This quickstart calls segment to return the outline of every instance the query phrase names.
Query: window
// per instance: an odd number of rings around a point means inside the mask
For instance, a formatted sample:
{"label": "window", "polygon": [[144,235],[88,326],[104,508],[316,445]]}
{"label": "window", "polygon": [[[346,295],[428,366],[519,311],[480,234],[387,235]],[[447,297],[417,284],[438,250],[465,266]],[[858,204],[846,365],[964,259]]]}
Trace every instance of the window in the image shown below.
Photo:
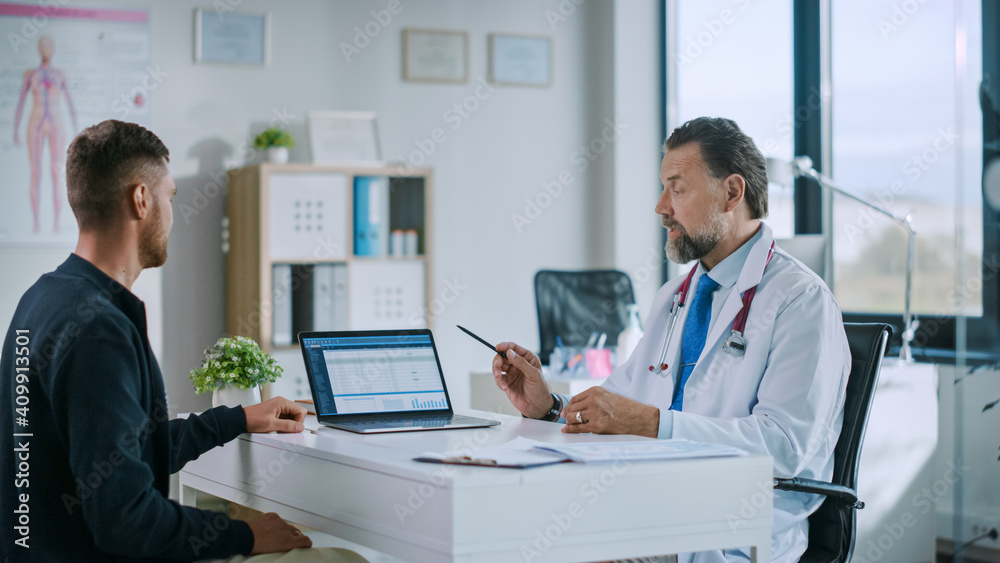
{"label": "window", "polygon": [[[765,156],[790,160],[792,156],[793,117],[792,112],[792,0],[753,2],[747,0],[677,1],[677,16],[675,25],[668,24],[668,39],[675,38],[677,78],[677,106],[676,125],[700,116],[726,117],[734,120],[753,139]],[[767,222],[780,239],[794,234],[791,187],[772,186]],[[759,33],[766,27],[768,34]]]}
{"label": "window", "polygon": [[[942,3],[889,0],[838,0],[834,2],[752,2],[748,0],[666,0],[664,41],[668,58],[665,94],[667,130],[699,114],[733,117],[769,157],[811,156],[817,169],[844,188],[901,215],[911,214],[918,235],[912,306],[921,324],[912,345],[915,359],[940,363],[956,362],[957,317],[967,319],[967,362],[995,361],[1000,352],[1000,206],[984,205],[982,193],[983,164],[1000,160],[1000,40],[992,32],[1000,23],[1000,3],[963,0]],[[824,231],[831,240],[832,270],[827,276],[848,322],[888,322],[895,327],[890,354],[899,351],[906,268],[906,230],[887,218],[837,193],[819,198],[820,190],[806,180],[799,180],[794,191],[772,185],[769,222],[779,237]],[[819,92],[829,92],[820,111],[793,113],[792,107],[812,106]]]}
{"label": "window", "polygon": [[[916,315],[956,315],[956,303],[950,296],[956,282],[956,190],[964,190],[961,219],[966,231],[963,242],[964,279],[977,277],[983,251],[983,208],[979,186],[982,167],[982,123],[976,95],[982,72],[979,4],[965,3],[978,11],[964,14],[969,21],[967,83],[956,89],[955,10],[953,3],[921,3],[903,13],[896,0],[831,3],[832,115],[832,177],[839,185],[902,216],[911,213],[917,234],[912,306]],[[834,291],[844,312],[902,313],[906,255],[906,230],[878,213],[844,197],[833,196]],[[983,311],[982,285],[965,294],[962,314],[979,317]],[[964,103],[965,121],[956,123],[957,103]],[[955,99],[958,90],[965,99]]]}

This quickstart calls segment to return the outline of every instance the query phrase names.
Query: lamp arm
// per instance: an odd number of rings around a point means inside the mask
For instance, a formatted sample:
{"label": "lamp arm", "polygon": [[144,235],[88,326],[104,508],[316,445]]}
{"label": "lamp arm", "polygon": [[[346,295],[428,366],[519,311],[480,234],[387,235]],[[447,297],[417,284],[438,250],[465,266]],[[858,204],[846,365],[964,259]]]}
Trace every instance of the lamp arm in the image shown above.
{"label": "lamp arm", "polygon": [[811,168],[804,170],[796,168],[795,172],[797,177],[805,176],[812,179],[823,187],[831,190],[853,200],[886,216],[907,230],[911,234],[917,234],[912,224],[912,219],[910,215],[903,217],[898,216],[887,209],[869,201],[845,189],[840,187],[830,180],[819,174],[816,170]]}
{"label": "lamp arm", "polygon": [[793,173],[795,177],[806,177],[810,178],[824,188],[834,191],[884,215],[907,230],[908,235],[907,248],[907,259],[905,285],[902,342],[900,353],[900,360],[907,363],[913,361],[910,343],[914,340],[915,332],[919,325],[919,321],[915,319],[912,310],[912,290],[916,253],[915,247],[916,233],[912,223],[912,216],[908,214],[903,217],[898,216],[887,209],[871,202],[849,191],[838,186],[832,181],[826,178],[813,168],[811,160],[807,157],[797,157],[792,164]]}

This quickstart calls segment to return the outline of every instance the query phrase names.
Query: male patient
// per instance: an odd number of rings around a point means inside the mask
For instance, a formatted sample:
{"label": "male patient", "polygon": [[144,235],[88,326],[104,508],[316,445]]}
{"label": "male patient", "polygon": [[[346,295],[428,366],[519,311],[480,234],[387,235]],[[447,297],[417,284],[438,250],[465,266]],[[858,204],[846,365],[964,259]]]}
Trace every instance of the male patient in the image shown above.
{"label": "male patient", "polygon": [[129,291],[142,270],[164,265],[172,219],[171,201],[177,190],[167,168],[169,151],[153,133],[135,124],[109,120],[84,130],[70,145],[67,161],[67,194],[80,228],[77,248],[57,270],[41,277],[22,297],[6,336],[0,363],[0,402],[8,414],[0,417],[0,506],[4,524],[0,533],[0,561],[61,561],[190,560],[287,551],[311,546],[311,540],[272,512],[245,523],[216,512],[184,507],[168,499],[169,477],[187,462],[245,432],[301,432],[305,409],[281,397],[244,408],[219,407],[185,419],[169,419],[163,379],[148,341],[144,303]]}

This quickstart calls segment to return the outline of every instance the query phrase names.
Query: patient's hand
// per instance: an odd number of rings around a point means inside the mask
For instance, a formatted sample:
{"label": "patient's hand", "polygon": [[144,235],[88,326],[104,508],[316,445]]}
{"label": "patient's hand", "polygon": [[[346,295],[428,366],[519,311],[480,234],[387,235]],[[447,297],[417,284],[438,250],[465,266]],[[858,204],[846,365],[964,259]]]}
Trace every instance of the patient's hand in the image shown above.
{"label": "patient's hand", "polygon": [[311,539],[301,533],[298,529],[282,520],[276,513],[267,513],[247,522],[255,538],[251,555],[288,551],[299,548],[308,548],[312,546]]}
{"label": "patient's hand", "polygon": [[305,408],[283,397],[275,397],[264,402],[243,408],[247,422],[247,431],[253,433],[266,433],[274,431],[289,433],[301,432],[304,427],[303,423],[307,412]]}

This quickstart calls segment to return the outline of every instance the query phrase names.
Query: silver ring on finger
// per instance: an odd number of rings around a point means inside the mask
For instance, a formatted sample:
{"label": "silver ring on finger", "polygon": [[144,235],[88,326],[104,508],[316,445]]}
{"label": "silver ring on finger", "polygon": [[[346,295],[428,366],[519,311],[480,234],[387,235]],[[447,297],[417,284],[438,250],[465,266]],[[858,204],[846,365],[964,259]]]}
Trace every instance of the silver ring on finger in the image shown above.
{"label": "silver ring on finger", "polygon": [[581,424],[585,422],[584,421],[582,417],[582,411],[578,411],[576,414],[576,421]]}

